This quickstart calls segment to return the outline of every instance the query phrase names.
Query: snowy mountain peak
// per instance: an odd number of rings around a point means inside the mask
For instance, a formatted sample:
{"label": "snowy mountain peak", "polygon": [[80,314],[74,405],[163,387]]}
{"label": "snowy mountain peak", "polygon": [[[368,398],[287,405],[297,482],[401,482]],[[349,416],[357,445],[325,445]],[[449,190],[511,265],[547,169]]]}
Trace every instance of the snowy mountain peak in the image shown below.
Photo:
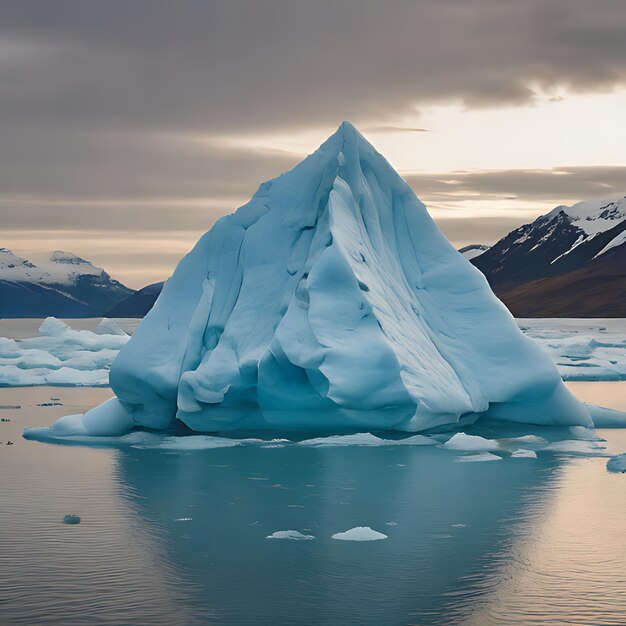
{"label": "snowy mountain peak", "polygon": [[32,282],[40,284],[67,284],[75,282],[77,277],[84,274],[99,275],[105,271],[100,268],[96,268],[90,263],[72,254],[59,251],[52,252],[44,261],[37,264],[16,255],[7,248],[0,248],[0,279],[22,282]]}
{"label": "snowy mountain peak", "polygon": [[[550,303],[550,309],[542,309],[539,302],[535,302],[532,309],[521,286],[540,280],[550,280],[553,292],[561,284],[561,300],[565,301],[564,282],[555,279],[569,274],[574,276],[568,284],[568,297],[574,299],[578,289],[579,301],[595,302],[598,311],[602,308],[598,294],[602,293],[605,310],[622,311],[619,304],[609,306],[607,302],[618,302],[617,294],[622,292],[616,281],[626,258],[626,196],[611,200],[586,200],[570,206],[560,205],[548,213],[506,235],[489,250],[471,260],[486,276],[498,295],[508,294],[509,300],[505,300],[517,312],[563,310],[553,297],[543,292],[535,298]],[[579,295],[584,291],[581,274],[576,278],[573,274],[582,271],[588,272],[588,298]],[[586,311],[596,310],[587,306]]]}
{"label": "snowy mountain peak", "polygon": [[0,275],[5,270],[14,270],[17,268],[33,268],[35,267],[31,262],[16,255],[9,249],[2,247],[0,250]]}
{"label": "snowy mountain peak", "polygon": [[74,254],[61,251],[54,251],[48,257],[48,262],[43,262],[42,267],[47,275],[47,280],[59,284],[75,283],[79,276],[101,276],[107,274],[102,268],[95,266],[91,263]]}
{"label": "snowy mountain peak", "polygon": [[570,223],[580,229],[588,236],[592,236],[610,229],[626,219],[626,196],[611,200],[585,200],[571,206],[560,205],[545,216],[550,219],[561,213],[565,215]]}
{"label": "snowy mountain peak", "polygon": [[0,248],[0,287],[4,290],[0,310],[0,316],[23,316],[47,314],[74,316],[103,313],[134,292],[109,276],[104,270],[73,254],[61,251],[50,252],[41,262],[34,263],[18,256],[6,248]]}
{"label": "snowy mountain peak", "polygon": [[51,262],[65,264],[83,264],[92,265],[91,263],[71,253],[56,250],[49,255],[49,259]]}

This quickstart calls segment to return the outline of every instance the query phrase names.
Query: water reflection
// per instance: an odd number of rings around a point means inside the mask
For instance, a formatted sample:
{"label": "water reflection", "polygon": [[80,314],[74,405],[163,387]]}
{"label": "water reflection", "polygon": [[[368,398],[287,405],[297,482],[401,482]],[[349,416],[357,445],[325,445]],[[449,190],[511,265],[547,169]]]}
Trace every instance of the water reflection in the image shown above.
{"label": "water reflection", "polygon": [[[1,389],[0,405],[22,407],[2,410],[1,441],[13,440],[14,446],[0,448],[0,623],[13,625],[58,624],[322,624],[530,624],[534,623],[623,624],[626,613],[626,481],[622,475],[606,473],[605,460],[541,452],[538,459],[511,459],[485,463],[457,463],[455,452],[432,447],[316,448],[294,445],[281,448],[250,446],[186,452],[159,449],[70,447],[35,443],[20,438],[24,426],[51,423],[62,414],[80,412],[106,399],[111,390],[63,388]],[[625,382],[581,388],[586,400],[623,407]],[[331,534],[364,524],[389,536],[383,541],[362,544],[331,540]],[[531,434],[532,427],[508,424],[506,436],[494,425],[482,425],[479,434],[490,438]],[[612,453],[626,451],[626,430],[600,431]],[[295,530],[317,537],[314,541],[265,540],[277,530]],[[570,439],[568,430],[533,429],[547,439]],[[79,513],[83,523],[72,527],[61,523],[64,514]],[[63,406],[39,406],[58,397]]]}
{"label": "water reflection", "polygon": [[[537,460],[509,459],[496,463],[457,463],[454,454],[434,448],[261,448],[249,447],[180,453],[135,449],[118,451],[117,479],[143,524],[162,529],[169,563],[195,583],[189,597],[196,610],[210,615],[221,624],[277,623],[294,624],[406,624],[460,624],[492,589],[486,581],[494,566],[494,556],[506,549],[518,526],[547,507],[560,461],[552,457]],[[364,524],[389,535],[385,541],[360,544],[330,540],[331,534]],[[296,530],[316,536],[316,541],[265,540],[266,536],[278,530]]]}
{"label": "water reflection", "polygon": [[[574,459],[560,467],[548,487],[548,506],[537,504],[533,498],[527,500],[527,520],[519,525],[509,548],[493,556],[494,574],[485,582],[493,588],[483,603],[475,607],[468,624],[479,626],[487,624],[597,624],[621,626],[626,622],[626,555],[624,548],[626,541],[626,484],[622,476],[607,474],[604,459]],[[612,431],[605,431],[604,435],[611,436]]]}

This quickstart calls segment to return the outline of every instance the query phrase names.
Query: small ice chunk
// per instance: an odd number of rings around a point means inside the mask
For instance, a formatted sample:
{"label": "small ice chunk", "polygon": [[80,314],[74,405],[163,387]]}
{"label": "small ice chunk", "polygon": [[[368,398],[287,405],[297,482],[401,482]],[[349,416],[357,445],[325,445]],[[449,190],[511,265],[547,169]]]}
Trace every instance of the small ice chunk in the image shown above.
{"label": "small ice chunk", "polygon": [[314,535],[309,535],[303,534],[298,531],[294,530],[286,530],[282,531],[277,531],[266,537],[266,539],[281,539],[298,540],[302,540],[306,541],[315,539]]}
{"label": "small ice chunk", "polygon": [[543,437],[535,435],[526,435],[509,439],[509,441],[519,443],[542,445],[546,443],[546,441]]}
{"label": "small ice chunk", "polygon": [[389,538],[385,534],[378,532],[369,527],[365,527],[359,526],[360,527],[355,527],[346,531],[333,534],[332,539],[347,541],[375,541]]}
{"label": "small ice chunk", "polygon": [[502,457],[492,454],[488,452],[478,453],[478,454],[463,456],[458,457],[456,460],[460,462],[479,462],[498,461],[502,460]]}
{"label": "small ice chunk", "polygon": [[626,452],[615,456],[609,459],[606,466],[608,471],[618,473],[626,473]]}
{"label": "small ice chunk", "polygon": [[405,445],[412,446],[433,445],[438,444],[436,440],[428,436],[417,434],[419,435],[415,435],[401,439],[395,440],[385,440],[385,445]]}
{"label": "small ice chunk", "polygon": [[457,433],[444,444],[444,447],[455,450],[481,451],[496,450],[500,448],[498,442],[494,440],[484,438],[479,436],[469,435],[462,433]]}
{"label": "small ice chunk", "polygon": [[73,514],[69,514],[64,516],[63,521],[64,524],[73,525],[80,524],[81,520],[80,516]]}
{"label": "small ice chunk", "polygon": [[535,451],[526,449],[520,449],[513,451],[511,455],[512,458],[537,458],[537,455]]}
{"label": "small ice chunk", "polygon": [[358,433],[347,435],[338,435],[326,437],[320,437],[301,441],[300,445],[321,447],[330,446],[378,446],[383,444],[383,440],[370,433]]}

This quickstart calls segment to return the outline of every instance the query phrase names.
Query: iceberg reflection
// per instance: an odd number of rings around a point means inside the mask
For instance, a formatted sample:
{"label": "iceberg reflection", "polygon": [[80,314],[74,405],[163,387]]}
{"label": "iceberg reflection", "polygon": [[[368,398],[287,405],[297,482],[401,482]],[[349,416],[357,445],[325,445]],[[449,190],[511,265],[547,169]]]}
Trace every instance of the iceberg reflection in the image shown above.
{"label": "iceberg reflection", "polygon": [[[205,450],[178,450],[127,448],[119,450],[117,474],[122,493],[145,525],[159,529],[169,565],[179,569],[181,581],[194,581],[187,590],[192,613],[210,615],[219,623],[357,624],[456,623],[473,613],[490,592],[489,577],[495,556],[505,550],[530,514],[523,494],[532,495],[532,516],[542,516],[561,462],[553,454],[534,459],[505,457],[501,463],[455,463],[458,454],[435,446],[282,446],[278,443],[265,446],[239,446]],[[361,542],[332,541],[332,534],[359,526],[368,526],[388,536],[385,541]],[[266,537],[288,529],[316,538],[308,541],[269,541]]]}

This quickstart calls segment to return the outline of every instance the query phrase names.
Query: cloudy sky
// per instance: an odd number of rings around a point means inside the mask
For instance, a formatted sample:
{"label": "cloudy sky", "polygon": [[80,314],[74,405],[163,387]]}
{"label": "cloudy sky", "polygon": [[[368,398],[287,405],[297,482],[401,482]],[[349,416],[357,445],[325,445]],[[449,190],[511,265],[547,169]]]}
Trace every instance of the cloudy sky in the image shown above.
{"label": "cloudy sky", "polygon": [[591,197],[611,197],[626,193],[626,3],[622,0],[67,0],[0,0],[0,245],[33,257],[43,250],[62,249],[86,256],[134,288],[167,277],[178,259],[217,218],[245,202],[261,181],[276,176],[315,149],[345,118],[352,121],[407,179],[454,244],[490,243],[512,229],[557,205]]}

